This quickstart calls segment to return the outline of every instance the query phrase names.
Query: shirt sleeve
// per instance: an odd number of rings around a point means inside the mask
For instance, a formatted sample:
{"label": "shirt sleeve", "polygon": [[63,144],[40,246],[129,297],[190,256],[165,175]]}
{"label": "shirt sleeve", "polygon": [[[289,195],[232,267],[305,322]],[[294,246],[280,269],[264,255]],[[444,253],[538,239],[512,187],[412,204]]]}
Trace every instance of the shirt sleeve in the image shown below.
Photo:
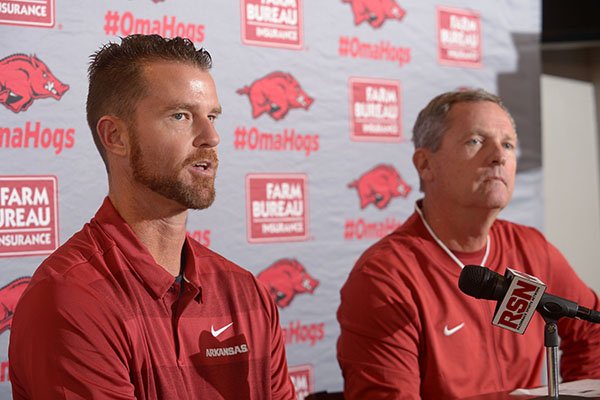
{"label": "shirt sleeve", "polygon": [[386,268],[375,260],[370,260],[368,273],[364,268],[356,268],[350,275],[341,292],[341,302],[337,315],[341,330],[337,345],[337,358],[343,373],[345,399],[361,399],[382,400],[386,399],[405,400],[420,399],[419,336],[419,318],[410,291],[401,281],[382,271]]}
{"label": "shirt sleeve", "polygon": [[130,382],[127,364],[128,355],[125,336],[117,333],[123,331],[120,320],[97,293],[89,288],[65,283],[63,276],[38,281],[26,291],[20,300],[14,314],[9,347],[10,371],[14,399],[88,399],[92,398],[135,399],[134,388]]}
{"label": "shirt sleeve", "polygon": [[[560,364],[560,373],[564,382],[584,379],[600,379],[600,373],[600,325],[589,322],[571,318],[561,318],[558,324],[561,339],[560,348],[562,352]],[[548,292],[552,294],[575,302],[580,306],[595,310],[600,310],[600,297],[580,279],[564,257],[553,245],[549,244],[549,253],[552,276],[552,284],[548,284]]]}

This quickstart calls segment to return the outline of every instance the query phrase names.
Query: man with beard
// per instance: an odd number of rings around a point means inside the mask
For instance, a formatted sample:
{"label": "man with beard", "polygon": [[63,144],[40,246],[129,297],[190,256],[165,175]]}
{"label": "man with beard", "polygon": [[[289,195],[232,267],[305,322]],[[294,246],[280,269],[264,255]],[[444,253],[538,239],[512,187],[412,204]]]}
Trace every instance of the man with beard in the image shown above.
{"label": "man with beard", "polygon": [[104,46],[92,58],[89,70],[88,123],[108,173],[109,193],[93,219],[42,263],[22,297],[14,314],[9,349],[11,379],[14,399],[80,398],[143,399],[295,399],[294,390],[288,375],[278,312],[268,293],[249,272],[199,244],[185,233],[188,209],[206,209],[215,198],[214,181],[218,163],[216,147],[220,141],[214,124],[222,110],[210,72],[212,62],[208,51],[196,49],[191,41],[181,38],[165,39],[157,35],[134,35]]}
{"label": "man with beard", "polygon": [[[458,279],[464,265],[481,265],[503,275],[508,267],[539,277],[549,287],[549,292],[592,309],[600,308],[600,298],[580,280],[559,251],[536,229],[499,219],[497,214],[508,205],[513,193],[517,161],[517,136],[514,121],[498,97],[482,90],[461,90],[436,96],[419,114],[413,129],[414,154],[413,163],[420,177],[423,199],[416,201],[414,214],[400,227],[364,252],[355,265],[341,291],[341,302],[337,316],[342,330],[337,345],[337,357],[343,373],[346,399],[388,400],[449,399],[465,398],[492,392],[509,392],[519,387],[540,387],[544,354],[544,319],[535,314],[523,336],[491,325],[496,302],[478,300],[459,292]],[[600,326],[579,320],[563,318],[558,323],[561,336],[561,372],[564,381],[600,377]]]}

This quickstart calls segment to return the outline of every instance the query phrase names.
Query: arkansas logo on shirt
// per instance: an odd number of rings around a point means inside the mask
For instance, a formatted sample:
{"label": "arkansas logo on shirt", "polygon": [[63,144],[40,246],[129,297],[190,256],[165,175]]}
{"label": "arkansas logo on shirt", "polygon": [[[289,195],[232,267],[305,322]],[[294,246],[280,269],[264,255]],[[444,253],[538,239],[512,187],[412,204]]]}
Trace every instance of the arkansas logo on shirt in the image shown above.
{"label": "arkansas logo on shirt", "polygon": [[0,334],[11,328],[11,324],[16,304],[19,299],[25,290],[31,279],[30,277],[20,277],[9,283],[0,289]]}
{"label": "arkansas logo on shirt", "polygon": [[[203,331],[199,339],[200,353],[192,358],[199,374],[217,390],[224,400],[250,399],[250,389],[248,385],[249,363],[249,355],[250,349],[244,333],[228,337],[221,332],[226,331],[229,335],[233,330],[230,326],[234,324],[229,324],[216,330],[211,326],[211,332]],[[235,378],[237,383],[233,386],[227,377]],[[222,335],[225,339],[219,340]]]}
{"label": "arkansas logo on shirt", "polygon": [[379,164],[359,177],[348,185],[349,188],[356,188],[359,196],[361,210],[371,204],[380,209],[386,208],[392,199],[399,196],[406,198],[412,189],[393,166],[388,164]]}
{"label": "arkansas logo on shirt", "polygon": [[257,275],[257,279],[263,283],[269,291],[274,301],[278,307],[283,308],[288,306],[297,294],[306,293],[313,293],[319,284],[319,282],[307,272],[302,264],[295,259],[283,258],[276,261]]}
{"label": "arkansas logo on shirt", "polygon": [[255,81],[249,86],[245,86],[236,92],[241,95],[248,95],[250,103],[252,107],[252,115],[255,120],[265,112],[276,121],[283,119],[291,109],[298,108],[308,109],[314,100],[301,87],[297,80],[290,74],[279,71],[275,71]]}
{"label": "arkansas logo on shirt", "polygon": [[357,26],[364,22],[368,22],[373,28],[378,28],[388,19],[402,20],[406,12],[406,11],[397,4],[395,0],[342,0],[342,2],[351,4],[354,17],[354,23]]}
{"label": "arkansas logo on shirt", "polygon": [[28,56],[24,54],[14,54],[0,60],[0,102],[7,108],[15,113],[25,111],[30,107],[34,100],[49,97],[60,100],[65,92],[69,90],[69,85],[64,84],[56,78],[44,62],[35,56]]}

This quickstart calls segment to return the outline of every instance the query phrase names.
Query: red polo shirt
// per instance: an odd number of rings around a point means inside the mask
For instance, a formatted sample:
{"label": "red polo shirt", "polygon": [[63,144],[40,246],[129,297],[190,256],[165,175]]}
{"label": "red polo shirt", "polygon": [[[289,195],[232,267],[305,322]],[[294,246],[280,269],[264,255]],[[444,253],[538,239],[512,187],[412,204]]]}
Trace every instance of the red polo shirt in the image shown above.
{"label": "red polo shirt", "polygon": [[156,263],[149,252],[119,215],[107,198],[93,219],[41,264],[17,306],[12,324],[9,351],[13,399],[46,398],[83,399],[295,399],[294,390],[288,375],[278,312],[266,290],[251,274],[188,237],[184,246],[185,280],[183,285],[176,283],[174,277]]}
{"label": "red polo shirt", "polygon": [[[458,283],[461,269],[435,241],[416,212],[398,229],[369,248],[356,263],[341,291],[341,302],[337,316],[342,330],[336,348],[345,381],[345,399],[350,400],[383,400],[452,399],[465,398],[486,393],[511,391],[519,387],[540,386],[544,356],[544,320],[537,312],[524,335],[491,325],[497,302],[477,299],[466,295],[459,290]],[[490,251],[485,266],[500,274],[510,267],[537,277],[547,284],[548,292],[593,309],[600,309],[600,298],[580,280],[562,255],[536,229],[497,219],[490,231]],[[600,325],[563,317],[559,322],[562,353],[560,371],[564,381],[592,378],[600,378]],[[464,264],[480,265],[485,253],[483,249],[473,253],[455,253]]]}

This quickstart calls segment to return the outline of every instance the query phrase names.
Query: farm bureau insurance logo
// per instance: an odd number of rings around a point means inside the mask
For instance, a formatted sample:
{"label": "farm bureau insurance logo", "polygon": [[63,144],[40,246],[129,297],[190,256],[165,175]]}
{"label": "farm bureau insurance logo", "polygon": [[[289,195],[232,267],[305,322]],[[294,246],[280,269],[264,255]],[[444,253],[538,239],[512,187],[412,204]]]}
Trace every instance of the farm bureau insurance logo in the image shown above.
{"label": "farm bureau insurance logo", "polygon": [[402,141],[402,131],[400,91],[400,85],[398,81],[372,79],[368,78],[349,78],[350,89],[350,111],[352,130],[351,139],[357,141]]}
{"label": "farm bureau insurance logo", "polygon": [[283,258],[276,261],[257,275],[257,279],[265,285],[276,305],[281,308],[288,307],[297,294],[308,293],[312,294],[319,284],[319,281],[309,274],[301,263],[295,259]]}
{"label": "farm bureau insurance logo", "polygon": [[249,243],[272,242],[300,241],[308,239],[308,199],[307,176],[303,174],[248,174],[246,178],[247,214],[247,239]]}
{"label": "farm bureau insurance logo", "polygon": [[298,400],[303,400],[310,394],[314,392],[314,368],[312,364],[303,364],[305,365],[290,366],[288,369],[289,375],[295,388],[296,398]]}
{"label": "farm bureau insurance logo", "polygon": [[291,109],[298,108],[308,109],[314,100],[301,87],[295,77],[288,73],[276,71],[256,80],[251,84],[235,91],[241,95],[248,95],[249,100],[252,108],[252,117],[255,119],[266,113],[277,121],[283,119]]}
{"label": "farm bureau insurance logo", "polygon": [[297,50],[301,49],[303,45],[303,15],[302,0],[240,0],[241,12],[241,39],[244,44],[292,49]]}
{"label": "farm bureau insurance logo", "polygon": [[34,55],[30,56],[23,54],[14,54],[0,60],[0,102],[7,108],[15,113],[25,111],[30,107],[34,100],[38,99],[51,97],[59,101],[65,92],[69,90],[69,85],[64,84],[55,77],[46,64]]}
{"label": "farm bureau insurance logo", "polygon": [[399,6],[395,0],[342,0],[342,2],[351,4],[355,25],[357,26],[364,22],[368,22],[373,28],[379,28],[388,19],[402,20],[406,12],[406,11]]}
{"label": "farm bureau insurance logo", "polygon": [[437,7],[437,14],[438,60],[440,64],[473,67],[481,67],[482,57],[481,32],[481,20],[479,14],[473,11],[442,7]]}
{"label": "farm bureau insurance logo", "polygon": [[0,257],[28,256],[37,255],[48,255],[58,247],[58,218],[57,179],[53,176],[0,176]]}
{"label": "farm bureau insurance logo", "polygon": [[55,0],[9,0],[7,1],[0,1],[0,24],[28,26],[43,27],[53,27],[55,23]]}

